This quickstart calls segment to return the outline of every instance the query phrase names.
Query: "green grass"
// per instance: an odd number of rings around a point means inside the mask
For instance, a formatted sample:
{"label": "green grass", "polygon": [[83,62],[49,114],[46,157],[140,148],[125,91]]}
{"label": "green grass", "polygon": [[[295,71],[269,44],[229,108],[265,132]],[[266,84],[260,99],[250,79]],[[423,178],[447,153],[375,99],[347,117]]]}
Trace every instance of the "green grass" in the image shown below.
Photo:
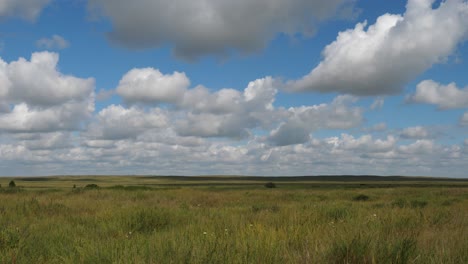
{"label": "green grass", "polygon": [[[212,177],[205,179],[185,179],[129,177],[43,177],[36,181],[32,178],[15,178],[16,188],[5,187],[11,179],[0,179],[0,247],[0,263],[468,263],[468,182],[427,182],[383,181],[361,182],[281,181],[275,182],[277,188],[265,188],[264,184],[270,180],[243,180],[234,177],[220,180]],[[84,188],[90,184],[96,184],[100,188]]]}

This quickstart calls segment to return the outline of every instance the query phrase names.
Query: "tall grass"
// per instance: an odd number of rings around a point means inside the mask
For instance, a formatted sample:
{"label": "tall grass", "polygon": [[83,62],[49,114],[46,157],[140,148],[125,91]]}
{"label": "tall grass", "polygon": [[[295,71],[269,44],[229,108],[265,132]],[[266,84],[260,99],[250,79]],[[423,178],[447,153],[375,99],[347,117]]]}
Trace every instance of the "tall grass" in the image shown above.
{"label": "tall grass", "polygon": [[449,188],[426,187],[422,188],[343,188],[311,189],[282,186],[272,189],[258,185],[251,187],[238,189],[202,187],[191,187],[164,189],[116,187],[95,189],[73,188],[50,191],[25,189],[18,191],[0,189],[0,263],[468,263],[468,189],[455,187]]}

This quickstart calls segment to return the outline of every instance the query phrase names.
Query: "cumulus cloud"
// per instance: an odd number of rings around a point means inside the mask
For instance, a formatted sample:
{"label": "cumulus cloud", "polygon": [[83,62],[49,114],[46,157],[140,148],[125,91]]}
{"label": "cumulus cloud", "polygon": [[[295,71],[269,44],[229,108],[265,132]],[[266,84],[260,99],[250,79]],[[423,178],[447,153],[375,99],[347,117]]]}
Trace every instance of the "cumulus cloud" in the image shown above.
{"label": "cumulus cloud", "polygon": [[424,80],[417,85],[415,93],[407,97],[407,101],[417,103],[421,103],[432,104],[437,105],[439,109],[447,109],[464,108],[468,107],[468,88],[461,89],[457,87],[456,83],[451,83],[447,85],[440,84],[432,80]]}
{"label": "cumulus cloud", "polygon": [[294,107],[289,108],[286,113],[287,118],[282,122],[280,126],[272,131],[268,139],[271,143],[278,146],[282,146],[303,143],[308,142],[310,133],[319,129],[346,129],[355,127],[361,124],[363,120],[362,109],[358,107],[352,107],[351,104],[355,102],[356,98],[349,96],[339,96],[330,104],[323,104],[310,106]]}
{"label": "cumulus cloud", "polygon": [[19,17],[23,19],[29,20],[33,20],[37,18],[42,10],[51,0],[0,0],[0,18],[11,17]]}
{"label": "cumulus cloud", "polygon": [[385,139],[373,139],[371,135],[364,135],[358,138],[356,138],[351,135],[346,134],[342,134],[340,138],[337,137],[329,138],[326,140],[328,144],[331,144],[335,149],[342,150],[353,151],[357,151],[361,153],[383,152],[387,152],[391,151],[394,147],[397,141],[395,137],[389,136]]}
{"label": "cumulus cloud", "polygon": [[244,138],[250,135],[249,129],[260,127],[267,127],[273,123],[278,117],[277,112],[274,111],[273,104],[277,90],[275,87],[275,80],[271,77],[267,77],[250,82],[243,92],[231,89],[222,89],[211,94],[205,87],[198,87],[187,92],[181,106],[188,111],[185,119],[177,120],[175,128],[178,134],[186,136],[218,137]]}
{"label": "cumulus cloud", "polygon": [[249,135],[248,130],[271,123],[275,116],[271,114],[276,93],[276,82],[272,77],[267,77],[250,82],[243,92],[233,89],[223,89],[213,92],[201,85],[189,90],[190,81],[184,73],[163,74],[159,70],[151,68],[142,69],[133,69],[124,75],[116,89],[117,93],[127,102],[133,104],[143,104],[148,105],[167,104],[172,107],[172,112],[168,114],[172,120],[174,130],[181,136],[245,138]]}
{"label": "cumulus cloud", "polygon": [[56,49],[64,49],[68,47],[69,47],[70,43],[65,39],[61,36],[57,35],[54,35],[50,38],[42,38],[36,41],[36,46],[40,48],[51,50]]}
{"label": "cumulus cloud", "polygon": [[420,126],[416,126],[414,127],[410,127],[406,128],[402,131],[400,135],[402,138],[409,139],[418,139],[425,138],[429,136],[429,133],[426,128]]}
{"label": "cumulus cloud", "polygon": [[417,141],[408,145],[403,145],[398,147],[398,151],[404,154],[429,154],[433,152],[437,147],[433,140],[429,140],[421,139],[422,140],[417,140]]}
{"label": "cumulus cloud", "polygon": [[159,103],[177,103],[182,100],[185,93],[190,84],[189,80],[184,73],[175,72],[172,74],[163,75],[159,70],[151,68],[144,68],[140,69],[133,69],[124,75],[120,81],[116,91],[124,100],[130,103],[134,103],[137,102],[154,104]]}
{"label": "cumulus cloud", "polygon": [[243,0],[239,1],[219,0],[195,1],[186,0],[164,1],[148,1],[140,0],[131,2],[122,0],[90,0],[89,5],[91,10],[111,20],[114,29],[108,35],[111,40],[130,48],[149,48],[156,47],[169,43],[174,45],[174,53],[178,56],[188,59],[192,59],[205,55],[223,55],[233,49],[245,52],[252,52],[263,48],[269,40],[279,33],[293,34],[300,33],[307,36],[314,32],[316,23],[334,15],[341,9],[352,10],[353,1],[349,0],[312,1],[308,0],[279,0],[275,1],[265,0]]}
{"label": "cumulus cloud", "polygon": [[30,61],[23,58],[7,63],[0,59],[0,101],[4,106],[0,114],[0,131],[13,132],[45,132],[61,130],[74,130],[79,128],[82,121],[90,117],[94,109],[94,79],[83,79],[61,73],[56,69],[59,58],[57,53],[42,52],[32,54]]}
{"label": "cumulus cloud", "polygon": [[408,0],[405,15],[385,14],[380,16],[374,24],[369,26],[367,21],[357,24],[354,29],[350,29],[339,33],[337,39],[323,50],[323,59],[319,65],[301,79],[296,81],[290,81],[287,85],[288,89],[294,91],[336,92],[363,96],[393,94],[400,92],[406,83],[410,81],[436,63],[441,62],[455,51],[458,45],[468,37],[468,2],[461,0],[450,0],[442,2],[437,8],[433,9],[434,0]]}
{"label": "cumulus cloud", "polygon": [[158,108],[151,109],[150,111],[145,111],[136,107],[132,107],[127,109],[119,105],[111,105],[101,110],[97,115],[96,120],[97,121],[90,124],[88,128],[87,136],[94,139],[100,139],[115,140],[129,138],[134,138],[144,132],[154,128],[162,128],[168,126],[168,120],[166,112]]}
{"label": "cumulus cloud", "polygon": [[86,101],[84,102],[67,102],[62,105],[44,108],[40,108],[30,107],[24,103],[16,104],[9,113],[0,114],[0,131],[15,133],[22,132],[22,133],[33,132],[51,132],[59,130],[76,130],[80,128],[80,123],[91,116],[91,114],[94,110],[94,105],[92,101]]}

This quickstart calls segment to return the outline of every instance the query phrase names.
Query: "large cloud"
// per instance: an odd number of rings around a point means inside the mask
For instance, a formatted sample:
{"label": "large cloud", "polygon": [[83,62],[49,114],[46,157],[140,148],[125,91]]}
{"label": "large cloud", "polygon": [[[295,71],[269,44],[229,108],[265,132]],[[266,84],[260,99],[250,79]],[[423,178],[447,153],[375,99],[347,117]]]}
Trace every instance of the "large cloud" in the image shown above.
{"label": "large cloud", "polygon": [[58,55],[54,53],[42,52],[32,54],[30,61],[23,58],[7,63],[0,59],[0,102],[3,106],[0,112],[0,132],[42,132],[62,130],[74,130],[80,128],[81,122],[90,117],[94,109],[94,79],[83,79],[57,72]]}
{"label": "large cloud", "polygon": [[234,49],[246,52],[251,52],[263,48],[268,41],[278,33],[294,34],[298,32],[308,35],[313,33],[316,22],[334,15],[342,7],[349,7],[353,1],[347,0],[331,0],[327,1],[315,0],[240,0],[236,1],[224,0],[208,0],[202,1],[180,0],[167,1],[159,0],[152,1],[140,0],[136,1],[116,0],[89,0],[90,8],[99,10],[102,15],[110,18],[114,30],[108,35],[112,40],[131,48],[140,48],[155,47],[170,43],[174,45],[174,52],[179,56],[190,59],[209,54],[224,54]]}
{"label": "large cloud", "polygon": [[340,32],[336,40],[325,48],[323,52],[323,60],[310,73],[299,80],[289,82],[287,86],[291,91],[304,91],[337,92],[358,95],[373,95],[394,94],[402,90],[405,84],[435,64],[441,62],[454,52],[458,44],[465,40],[468,35],[468,2],[461,0],[448,0],[443,2],[434,10],[432,6],[435,0],[408,0],[407,9],[404,15],[387,14],[380,16],[374,24],[367,27],[367,22],[358,23],[354,29]]}
{"label": "large cloud", "polygon": [[17,16],[27,20],[35,20],[42,10],[51,0],[0,0],[0,18]]}
{"label": "large cloud", "polygon": [[451,83],[447,85],[444,85],[431,80],[426,80],[419,83],[416,88],[416,92],[408,97],[407,101],[411,102],[420,103],[432,104],[437,105],[439,109],[444,109],[467,108],[468,106],[468,88],[461,89],[457,87],[455,83]]}

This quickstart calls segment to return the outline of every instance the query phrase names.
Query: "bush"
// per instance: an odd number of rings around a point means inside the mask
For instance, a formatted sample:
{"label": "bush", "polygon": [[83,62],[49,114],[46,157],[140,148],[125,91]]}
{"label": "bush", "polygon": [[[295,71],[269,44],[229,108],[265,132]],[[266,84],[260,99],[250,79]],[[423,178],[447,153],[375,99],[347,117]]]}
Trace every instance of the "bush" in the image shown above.
{"label": "bush", "polygon": [[269,182],[264,185],[266,188],[276,188],[276,184],[272,182]]}
{"label": "bush", "polygon": [[9,187],[13,188],[16,187],[16,184],[12,179],[9,184]]}
{"label": "bush", "polygon": [[126,227],[130,232],[150,233],[154,231],[159,231],[163,230],[167,228],[174,222],[171,216],[167,210],[149,209],[138,209],[134,212],[129,212],[129,215],[124,217]]}
{"label": "bush", "polygon": [[396,207],[403,208],[407,206],[407,201],[404,199],[400,198],[392,202],[392,207]]}
{"label": "bush", "polygon": [[100,187],[96,184],[87,184],[85,187],[85,188],[90,189],[97,189]]}
{"label": "bush", "polygon": [[424,208],[428,203],[427,201],[423,200],[412,200],[411,203],[411,207],[414,208]]}
{"label": "bush", "polygon": [[360,194],[356,196],[352,199],[355,201],[365,201],[369,200],[369,196],[362,194]]}

